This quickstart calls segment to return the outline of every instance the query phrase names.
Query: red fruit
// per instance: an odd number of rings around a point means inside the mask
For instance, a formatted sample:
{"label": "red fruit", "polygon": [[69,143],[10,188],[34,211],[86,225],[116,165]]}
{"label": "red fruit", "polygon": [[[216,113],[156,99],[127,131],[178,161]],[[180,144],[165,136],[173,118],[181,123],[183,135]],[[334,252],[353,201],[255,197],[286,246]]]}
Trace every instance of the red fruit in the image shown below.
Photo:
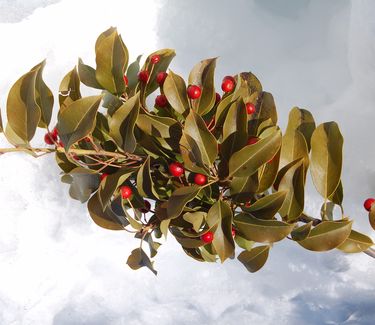
{"label": "red fruit", "polygon": [[257,143],[259,139],[256,137],[250,137],[247,142],[247,145],[251,145]]}
{"label": "red fruit", "polygon": [[52,137],[55,139],[57,139],[58,135],[58,131],[57,127],[54,127],[53,131],[52,129]]}
{"label": "red fruit", "polygon": [[221,87],[224,92],[231,92],[235,87],[235,79],[231,76],[226,76],[225,78],[224,76]]}
{"label": "red fruit", "polygon": [[178,162],[174,162],[169,165],[169,170],[170,174],[176,177],[180,177],[184,172],[184,168],[182,164]]}
{"label": "red fruit", "polygon": [[235,237],[236,235],[236,231],[234,227],[232,227],[232,236]]}
{"label": "red fruit", "polygon": [[158,63],[160,60],[160,56],[158,55],[153,55],[150,60],[151,60],[151,63],[154,64]]}
{"label": "red fruit", "polygon": [[199,173],[194,176],[194,183],[198,185],[205,185],[207,182],[207,177],[205,175],[201,174],[200,174]]}
{"label": "red fruit", "polygon": [[106,173],[104,173],[100,175],[100,180],[102,181],[109,175]]}
{"label": "red fruit", "polygon": [[212,242],[214,238],[214,234],[210,231],[207,232],[200,237],[202,241],[206,243],[207,244],[211,243]]}
{"label": "red fruit", "polygon": [[201,95],[201,88],[199,86],[195,85],[190,85],[187,89],[187,94],[190,99],[196,99],[200,97]]}
{"label": "red fruit", "polygon": [[84,138],[85,142],[90,142],[91,141],[90,137],[86,137]]}
{"label": "red fruit", "polygon": [[245,207],[249,208],[251,206],[251,202],[249,201],[245,203]]}
{"label": "red fruit", "polygon": [[155,105],[159,107],[166,107],[168,105],[168,101],[166,97],[167,96],[160,94],[162,95],[158,95],[155,100]]}
{"label": "red fruit", "polygon": [[255,113],[256,111],[255,105],[251,103],[247,103],[246,106],[247,115],[248,113],[249,115]]}
{"label": "red fruit", "polygon": [[46,133],[44,137],[44,139],[45,143],[49,145],[53,145],[54,143],[54,139],[52,134],[50,133]]}
{"label": "red fruit", "polygon": [[121,194],[123,199],[129,199],[132,195],[133,191],[132,190],[129,186],[123,186],[120,188]]}
{"label": "red fruit", "polygon": [[63,147],[64,147],[64,145],[62,141],[61,140],[58,142],[58,146]]}
{"label": "red fruit", "polygon": [[364,204],[364,208],[368,211],[370,211],[372,206],[375,202],[375,198],[369,198],[365,200]]}
{"label": "red fruit", "polygon": [[126,86],[128,86],[128,79],[126,75],[124,75],[123,78],[124,81]]}
{"label": "red fruit", "polygon": [[147,70],[143,70],[139,72],[138,75],[138,80],[144,83],[147,83],[149,78],[149,74]]}
{"label": "red fruit", "polygon": [[159,72],[156,77],[156,80],[160,87],[161,86],[162,86],[164,82],[168,75],[166,72]]}
{"label": "red fruit", "polygon": [[220,94],[216,92],[215,104],[218,104],[220,102],[221,98]]}
{"label": "red fruit", "polygon": [[143,213],[146,213],[150,211],[151,207],[151,205],[149,201],[145,200],[144,199],[144,203],[145,207],[141,208],[140,207],[140,211]]}

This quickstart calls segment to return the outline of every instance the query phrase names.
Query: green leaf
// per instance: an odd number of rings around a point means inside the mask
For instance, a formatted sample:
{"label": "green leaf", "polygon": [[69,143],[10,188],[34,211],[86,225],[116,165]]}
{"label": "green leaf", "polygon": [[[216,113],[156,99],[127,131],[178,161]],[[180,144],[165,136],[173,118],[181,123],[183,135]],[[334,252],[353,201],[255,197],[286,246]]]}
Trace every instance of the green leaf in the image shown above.
{"label": "green leaf", "polygon": [[5,128],[4,133],[8,141],[13,145],[17,147],[30,147],[29,143],[27,141],[22,139],[14,132],[9,123],[7,123]]}
{"label": "green leaf", "polygon": [[371,238],[365,235],[354,230],[351,230],[351,231],[348,238],[340,245],[336,248],[346,253],[357,253],[362,252],[366,250],[371,247],[374,243]]}
{"label": "green leaf", "polygon": [[245,105],[242,101],[238,101],[233,104],[230,107],[223,126],[223,139],[221,145],[221,149],[222,157],[227,161],[229,161],[232,155],[236,152],[243,148],[247,143],[247,114],[246,110]]}
{"label": "green leaf", "polygon": [[177,121],[171,118],[165,117],[161,117],[156,115],[152,115],[147,113],[143,113],[138,116],[136,123],[141,130],[147,134],[157,138],[175,138],[180,139],[182,132],[181,126],[179,125]]}
{"label": "green leaf", "polygon": [[189,75],[189,85],[195,85],[200,86],[202,91],[201,96],[197,99],[192,101],[192,107],[198,114],[202,116],[208,113],[213,107],[215,103],[216,95],[214,83],[214,74],[216,63],[216,58],[212,58],[201,61],[193,67]]}
{"label": "green leaf", "polygon": [[312,115],[309,111],[305,109],[301,109],[295,106],[289,113],[289,117],[288,124],[286,132],[297,130],[302,133],[306,141],[308,148],[309,152],[311,148],[311,137],[315,129],[315,123],[314,119]]}
{"label": "green leaf", "polygon": [[65,152],[68,152],[71,146],[78,141],[84,138],[95,129],[96,115],[102,96],[90,96],[74,101],[59,114],[58,119],[57,127],[59,135],[64,145]]}
{"label": "green leaf", "polygon": [[118,33],[116,28],[111,27],[100,35],[97,40],[95,45],[96,59],[96,80],[106,89],[112,93],[119,95],[125,92],[125,83],[123,78],[128,64],[128,51],[121,37]]}
{"label": "green leaf", "polygon": [[342,156],[343,138],[338,126],[335,122],[327,122],[318,126],[313,133],[311,140],[311,173],[314,185],[319,193],[325,198],[330,197],[335,191],[339,185],[340,181],[342,166]]}
{"label": "green leaf", "polygon": [[176,189],[172,194],[168,201],[167,212],[168,219],[172,219],[178,217],[182,212],[186,204],[194,199],[198,194],[201,188],[202,187],[195,185],[191,185],[193,186],[186,186]]}
{"label": "green leaf", "polygon": [[271,246],[265,245],[263,246],[258,246],[254,248],[249,251],[243,251],[243,252],[239,254],[238,259],[246,268],[249,272],[253,273],[256,272],[263,267],[266,262],[268,258],[270,247]]}
{"label": "green leaf", "polygon": [[142,56],[143,55],[139,55],[135,61],[130,64],[127,70],[126,75],[128,79],[128,88],[134,90],[138,82],[138,74],[140,69],[140,65],[139,63]]}
{"label": "green leaf", "polygon": [[125,218],[121,218],[112,211],[110,207],[106,207],[103,212],[102,207],[98,198],[98,194],[96,192],[89,200],[87,205],[89,213],[94,222],[99,226],[106,229],[113,230],[122,230],[129,224]]}
{"label": "green leaf", "polygon": [[257,105],[257,110],[256,114],[251,115],[251,119],[249,121],[249,135],[257,135],[259,127],[265,120],[271,119],[275,126],[277,122],[277,113],[275,103],[272,94],[267,92],[263,92],[259,97]]}
{"label": "green leaf", "polygon": [[207,216],[207,223],[209,227],[213,230],[214,238],[212,244],[220,259],[222,263],[229,257],[231,257],[234,253],[234,243],[232,233],[232,222],[233,216],[232,211],[229,205],[225,201],[219,200],[209,209]]}
{"label": "green leaf", "polygon": [[78,73],[80,81],[87,86],[92,88],[99,89],[105,89],[98,82],[96,78],[96,73],[95,69],[89,66],[84,64],[81,58],[79,58],[78,63]]}
{"label": "green leaf", "polygon": [[342,208],[343,196],[343,187],[341,179],[339,183],[339,184],[334,193],[328,197],[329,200],[334,203],[338,205]]}
{"label": "green leaf", "polygon": [[137,188],[141,196],[146,197],[153,199],[157,199],[161,200],[158,194],[155,189],[155,185],[154,184],[151,176],[150,161],[150,157],[147,157],[147,158],[138,171],[137,176]]}
{"label": "green leaf", "polygon": [[127,101],[118,109],[109,120],[110,136],[116,141],[117,145],[123,149],[126,152],[132,153],[135,149],[137,144],[136,138],[134,134],[134,130],[136,122],[139,112],[140,105],[139,96],[139,92],[136,95],[132,97]]}
{"label": "green leaf", "polygon": [[240,213],[234,217],[234,221],[241,234],[248,240],[259,242],[265,242],[270,243],[279,241],[283,239],[293,230],[294,224],[289,224],[284,222],[273,220],[264,220],[258,219],[249,214],[244,213]]}
{"label": "green leaf", "polygon": [[280,161],[280,168],[284,167],[291,162],[299,158],[303,158],[303,162],[306,172],[309,165],[309,158],[308,147],[305,139],[302,133],[297,130],[291,130],[286,132],[282,139],[282,143]]}
{"label": "green leaf", "polygon": [[232,198],[235,202],[240,202],[245,203],[249,201],[253,196],[256,192],[258,187],[258,174],[254,174],[246,177],[233,177],[233,178],[230,184],[230,194]]}
{"label": "green leaf", "polygon": [[243,211],[249,212],[258,219],[271,220],[279,210],[283,204],[287,194],[287,191],[280,191],[268,195],[258,200],[249,207],[243,207]]}
{"label": "green leaf", "polygon": [[271,187],[274,183],[276,179],[278,172],[279,165],[280,155],[281,150],[279,148],[279,150],[272,159],[273,160],[269,161],[265,164],[259,168],[258,173],[259,183],[258,188],[256,191],[257,193],[261,193],[265,191]]}
{"label": "green leaf", "polygon": [[42,73],[45,65],[45,60],[39,64],[35,66],[32,70],[36,70],[37,72],[35,83],[35,95],[36,101],[41,111],[41,117],[38,126],[43,128],[47,128],[49,124],[51,119],[53,106],[54,102],[54,98],[52,92],[45,83],[42,77]]}
{"label": "green leaf", "polygon": [[285,219],[289,221],[293,221],[297,220],[302,213],[304,208],[304,179],[305,181],[303,161],[299,160],[297,164],[292,165],[283,176],[278,186],[278,190],[282,190],[287,191],[287,194],[283,204],[279,211],[280,215]]}
{"label": "green leaf", "polygon": [[298,241],[305,240],[309,235],[310,234],[313,222],[311,220],[310,222],[299,227],[295,229],[291,232],[291,236],[293,240]]}
{"label": "green leaf", "polygon": [[206,219],[207,213],[202,211],[199,211],[195,212],[188,212],[183,215],[183,219],[188,222],[192,224],[193,226],[194,231],[199,232],[201,226],[204,220]]}
{"label": "green leaf", "polygon": [[320,213],[322,220],[328,220],[333,221],[333,212],[335,205],[333,202],[326,202],[326,205],[324,202],[321,207]]}
{"label": "green leaf", "polygon": [[237,234],[236,235],[234,238],[235,243],[240,247],[249,251],[251,250],[255,243],[254,241],[250,241],[241,236]]}
{"label": "green leaf", "polygon": [[243,177],[251,175],[257,171],[261,166],[272,158],[276,154],[279,149],[281,145],[281,131],[276,131],[266,138],[261,140],[254,144],[245,146],[244,148],[233,154],[229,161],[229,176],[236,176]]}
{"label": "green leaf", "polygon": [[136,270],[140,269],[142,267],[146,267],[150,269],[156,276],[158,272],[154,269],[153,264],[142,248],[135,248],[131,253],[127,261],[127,263],[131,269]]}
{"label": "green leaf", "polygon": [[351,231],[352,221],[324,221],[317,225],[316,227],[312,229],[308,237],[304,240],[298,242],[303,248],[313,251],[327,251],[335,248],[341,245],[348,238]]}
{"label": "green leaf", "polygon": [[163,85],[163,89],[164,93],[167,98],[169,103],[173,108],[175,110],[179,113],[183,115],[185,111],[189,111],[189,107],[190,107],[187,95],[186,89],[186,85],[184,79],[180,76],[174,73],[170,70],[166,79]]}
{"label": "green leaf", "polygon": [[61,169],[66,173],[68,173],[72,170],[78,166],[69,159],[67,157],[64,152],[60,152],[56,151],[55,156],[55,158],[56,162]]}
{"label": "green leaf", "polygon": [[181,152],[182,156],[189,166],[189,161],[184,157],[190,156],[193,163],[195,162],[198,167],[202,167],[211,166],[217,157],[218,151],[217,146],[217,142],[215,138],[209,131],[204,121],[198,114],[191,110],[189,114],[186,119],[185,125],[180,143],[181,145]]}
{"label": "green leaf", "polygon": [[14,134],[23,141],[27,143],[32,139],[35,133],[41,117],[41,110],[37,102],[36,81],[38,70],[34,69],[27,73],[17,80],[15,84],[10,89],[7,101],[7,113],[8,123]]}
{"label": "green leaf", "polygon": [[74,69],[67,73],[64,77],[60,84],[59,91],[59,98],[60,110],[63,110],[73,102],[81,98],[80,87],[80,81],[76,68],[74,68]]}
{"label": "green leaf", "polygon": [[173,235],[176,239],[178,243],[180,243],[183,248],[197,248],[202,246],[206,244],[198,237],[189,237],[185,236],[183,232],[181,231],[176,227],[170,227],[170,230]]}

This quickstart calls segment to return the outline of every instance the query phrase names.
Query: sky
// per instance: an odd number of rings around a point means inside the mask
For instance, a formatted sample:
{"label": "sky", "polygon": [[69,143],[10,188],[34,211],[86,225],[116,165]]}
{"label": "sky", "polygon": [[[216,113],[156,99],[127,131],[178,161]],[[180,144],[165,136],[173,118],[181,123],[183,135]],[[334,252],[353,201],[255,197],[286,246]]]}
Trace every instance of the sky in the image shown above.
{"label": "sky", "polygon": [[[34,158],[18,153],[0,156],[0,324],[52,324],[56,325],[95,324],[127,325],[150,324],[372,324],[375,317],[375,261],[365,254],[345,255],[337,251],[322,253],[309,252],[290,242],[275,243],[265,268],[252,275],[236,260],[228,260],[224,264],[200,263],[186,256],[171,237],[159,250],[155,264],[158,274],[157,278],[147,269],[133,271],[124,263],[137,242],[127,234],[100,229],[91,221],[85,205],[71,199],[68,194],[68,186],[60,182],[60,172],[52,157]],[[4,120],[7,93],[18,77],[47,57],[44,79],[56,95],[60,80],[76,63],[78,57],[93,65],[95,40],[99,34],[110,26],[117,26],[133,58],[166,47],[176,49],[177,55],[170,68],[187,77],[190,70],[199,60],[219,56],[216,78],[217,86],[224,75],[247,71],[255,73],[261,81],[265,90],[273,94],[277,105],[281,127],[285,128],[289,110],[294,106],[305,107],[313,113],[318,123],[333,120],[338,122],[345,139],[343,176],[345,213],[355,220],[355,228],[375,238],[362,205],[364,199],[375,194],[375,152],[373,142],[375,135],[375,2],[370,0],[301,0],[175,1],[169,0],[145,1],[53,0],[14,1],[0,0],[0,34],[2,45],[0,56],[0,105]],[[312,215],[318,214],[322,200],[312,188],[309,180],[305,210]],[[32,143],[36,146],[43,146],[43,131],[39,131]],[[0,134],[0,148],[8,145]]]}

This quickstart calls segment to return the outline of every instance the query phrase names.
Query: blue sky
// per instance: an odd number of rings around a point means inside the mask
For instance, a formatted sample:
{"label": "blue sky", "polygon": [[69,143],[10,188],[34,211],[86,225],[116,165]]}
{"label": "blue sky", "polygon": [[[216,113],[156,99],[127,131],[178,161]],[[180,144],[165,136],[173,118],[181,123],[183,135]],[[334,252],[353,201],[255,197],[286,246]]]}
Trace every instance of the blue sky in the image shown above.
{"label": "blue sky", "polygon": [[[275,243],[265,268],[252,275],[237,261],[228,261],[223,264],[202,264],[188,258],[171,238],[160,249],[155,264],[159,273],[157,278],[147,270],[132,271],[125,264],[126,258],[137,243],[125,233],[110,232],[95,226],[89,217],[85,206],[69,198],[67,185],[60,183],[59,171],[51,156],[37,159],[20,154],[7,154],[0,157],[0,324],[191,324],[372,324],[375,317],[375,261],[363,254],[347,256],[339,252],[311,253],[289,242]],[[356,228],[375,238],[362,207],[363,199],[375,194],[375,152],[373,142],[375,135],[375,2],[370,0],[305,0],[171,1],[105,1],[62,0],[0,1],[0,34],[2,42],[0,57],[0,105],[4,119],[7,91],[17,78],[46,57],[45,80],[56,92],[60,80],[76,63],[79,56],[87,63],[94,63],[94,45],[96,37],[111,25],[118,27],[128,47],[132,58],[165,47],[176,48],[177,55],[172,64],[173,70],[187,77],[192,66],[201,59],[218,56],[217,82],[225,75],[250,70],[257,75],[266,90],[273,93],[278,108],[280,125],[285,128],[288,112],[294,105],[311,110],[319,123],[330,120],[338,121],[345,139],[345,156],[343,177],[345,213],[355,220]],[[317,216],[322,201],[313,189],[309,179],[306,211]],[[43,146],[41,131],[34,140],[34,146]],[[4,137],[0,135],[0,147],[7,146]]]}

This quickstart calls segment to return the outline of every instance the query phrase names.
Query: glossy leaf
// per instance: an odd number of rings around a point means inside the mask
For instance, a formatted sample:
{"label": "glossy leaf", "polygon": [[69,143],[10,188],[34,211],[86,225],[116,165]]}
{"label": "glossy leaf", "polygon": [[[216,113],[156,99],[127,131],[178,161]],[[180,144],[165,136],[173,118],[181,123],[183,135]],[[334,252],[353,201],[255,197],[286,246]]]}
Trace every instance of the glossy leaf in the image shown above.
{"label": "glossy leaf", "polygon": [[295,106],[289,113],[289,118],[286,133],[291,131],[298,130],[304,137],[306,141],[309,152],[311,148],[311,137],[315,129],[315,123],[314,119],[312,115],[309,111],[305,109],[301,109]]}
{"label": "glossy leaf", "polygon": [[291,130],[286,132],[282,139],[282,143],[280,161],[280,166],[281,168],[285,166],[291,162],[299,158],[303,158],[303,162],[306,172],[309,165],[309,158],[308,147],[305,139],[303,135],[297,130]]}
{"label": "glossy leaf", "polygon": [[285,238],[293,229],[294,225],[279,221],[273,220],[264,220],[258,219],[254,217],[249,214],[244,213],[240,213],[234,217],[234,221],[241,234],[248,240],[265,243],[264,242],[270,243],[279,241]]}
{"label": "glossy leaf", "polygon": [[117,145],[123,149],[126,152],[132,153],[135,150],[137,143],[134,133],[135,124],[139,113],[140,103],[139,98],[139,94],[137,94],[124,103],[113,115],[109,120],[110,136],[116,141]]}
{"label": "glossy leaf", "polygon": [[262,122],[267,121],[265,120],[271,119],[271,120],[275,126],[277,122],[277,115],[276,106],[272,94],[267,92],[263,92],[259,97],[257,105],[257,109],[256,114],[252,115],[249,121],[249,135],[255,135],[258,133],[258,129]]}
{"label": "glossy leaf", "polygon": [[144,132],[149,135],[158,138],[174,138],[178,141],[181,137],[182,131],[181,127],[176,120],[166,117],[161,117],[156,115],[152,115],[147,113],[143,113],[138,116],[136,123],[139,128]]}
{"label": "glossy leaf", "polygon": [[76,163],[73,162],[69,159],[68,159],[64,152],[56,152],[55,154],[55,158],[56,162],[61,169],[66,173],[68,173],[72,170],[77,167]]}
{"label": "glossy leaf", "polygon": [[287,191],[280,191],[265,196],[265,197],[261,198],[254,203],[248,208],[244,207],[243,210],[249,212],[257,218],[267,220],[271,220],[279,210],[282,206],[287,194]]}
{"label": "glossy leaf", "polygon": [[80,81],[87,86],[91,88],[100,89],[104,89],[102,85],[100,85],[96,78],[96,73],[95,69],[83,63],[82,59],[80,58],[79,57],[78,64],[78,73]]}
{"label": "glossy leaf", "polygon": [[352,221],[324,221],[312,229],[308,237],[304,240],[298,242],[303,248],[313,251],[327,251],[335,248],[342,244],[349,236],[351,231]]}
{"label": "glossy leaf", "polygon": [[151,175],[150,161],[150,157],[148,157],[142,165],[139,170],[137,174],[137,188],[141,196],[146,197],[153,199],[160,199],[160,198],[155,188]]}
{"label": "glossy leaf", "polygon": [[243,251],[243,252],[239,254],[238,259],[246,268],[249,272],[253,273],[256,272],[263,267],[266,262],[268,258],[270,247],[271,246],[265,245],[263,246],[259,246],[255,247],[249,251]]}
{"label": "glossy leaf", "polygon": [[265,164],[259,168],[258,173],[259,184],[256,192],[261,193],[265,191],[271,187],[274,183],[276,179],[278,172],[279,166],[280,154],[281,150],[279,148],[279,150],[272,159]]}
{"label": "glossy leaf", "polygon": [[251,175],[257,171],[261,166],[272,158],[278,151],[281,145],[281,131],[276,131],[266,138],[261,140],[254,144],[245,146],[244,148],[233,154],[229,161],[229,176],[234,176],[243,177]]}
{"label": "glossy leaf", "polygon": [[313,133],[311,140],[311,173],[314,185],[319,193],[325,198],[330,197],[335,191],[339,185],[340,181],[342,165],[342,154],[343,138],[337,124],[334,122],[327,122],[318,126]]}
{"label": "glossy leaf", "polygon": [[96,66],[97,64],[95,75],[99,84],[112,93],[119,95],[125,92],[125,83],[123,78],[128,64],[128,51],[121,37],[118,33],[116,28],[111,27],[100,35],[97,40],[95,45],[96,59]]}
{"label": "glossy leaf", "polygon": [[298,241],[300,241],[306,239],[309,235],[310,234],[313,222],[311,220],[310,222],[299,227],[295,229],[291,232],[291,236],[293,240]]}
{"label": "glossy leaf", "polygon": [[322,220],[328,220],[333,221],[333,212],[335,205],[334,203],[330,202],[326,202],[326,205],[324,202],[321,207],[320,213]]}
{"label": "glossy leaf", "polygon": [[207,213],[202,211],[199,211],[195,212],[188,212],[183,215],[183,219],[188,222],[192,224],[195,232],[199,232],[201,226],[203,222],[206,218],[207,217]]}
{"label": "glossy leaf", "polygon": [[4,133],[8,141],[8,142],[17,147],[29,147],[29,145],[28,141],[22,139],[14,132],[9,123],[7,123],[5,128]]}
{"label": "glossy leaf", "polygon": [[128,88],[132,89],[136,89],[135,88],[138,82],[138,74],[140,69],[140,65],[139,63],[142,56],[143,55],[139,55],[134,62],[131,63],[128,68],[126,72],[126,75],[128,79]]}
{"label": "glossy leaf", "polygon": [[222,263],[229,257],[233,256],[234,250],[234,243],[232,233],[232,221],[233,217],[232,210],[228,204],[222,200],[218,200],[209,210],[207,216],[207,223],[209,227],[213,230],[214,238],[212,244],[220,259]]}
{"label": "glossy leaf", "polygon": [[189,75],[189,85],[196,85],[201,87],[201,96],[197,99],[191,101],[192,107],[198,114],[202,116],[208,113],[213,107],[215,103],[216,95],[214,83],[214,74],[216,63],[216,58],[212,58],[201,61],[193,67]]}
{"label": "glossy leaf", "polygon": [[172,71],[169,71],[168,75],[164,82],[163,87],[164,94],[167,98],[169,103],[178,113],[183,114],[188,111],[190,106],[189,103],[186,90],[186,85],[184,79],[180,76],[176,74]]}
{"label": "glossy leaf", "polygon": [[346,253],[357,253],[362,252],[374,245],[374,243],[371,238],[363,234],[352,229],[350,233],[348,238],[340,245],[336,248]]}
{"label": "glossy leaf", "polygon": [[202,187],[195,185],[191,185],[193,186],[186,186],[178,188],[174,191],[168,201],[167,212],[168,219],[172,219],[178,217],[182,212],[186,204],[194,199],[198,194],[201,188]]}
{"label": "glossy leaf", "polygon": [[230,194],[232,198],[235,202],[240,202],[244,203],[249,201],[249,199],[253,197],[257,190],[259,182],[258,181],[258,174],[254,174],[246,177],[233,177],[233,178],[230,184]]}
{"label": "glossy leaf", "polygon": [[340,207],[342,206],[343,198],[343,187],[341,179],[339,183],[339,184],[334,193],[328,197],[329,200],[334,203],[340,206]]}
{"label": "glossy leaf", "polygon": [[242,248],[249,251],[252,249],[255,243],[254,241],[250,241],[241,236],[237,234],[234,236],[234,240],[237,245]]}
{"label": "glossy leaf", "polygon": [[81,98],[80,85],[80,80],[76,68],[74,68],[74,69],[67,73],[64,77],[60,84],[59,89],[59,98],[60,110],[62,110],[68,106],[73,102]]}
{"label": "glossy leaf", "polygon": [[131,253],[126,263],[128,264],[131,269],[136,270],[140,269],[142,267],[146,267],[150,269],[156,276],[158,272],[154,269],[153,264],[147,255],[143,250],[142,248],[135,248]]}

